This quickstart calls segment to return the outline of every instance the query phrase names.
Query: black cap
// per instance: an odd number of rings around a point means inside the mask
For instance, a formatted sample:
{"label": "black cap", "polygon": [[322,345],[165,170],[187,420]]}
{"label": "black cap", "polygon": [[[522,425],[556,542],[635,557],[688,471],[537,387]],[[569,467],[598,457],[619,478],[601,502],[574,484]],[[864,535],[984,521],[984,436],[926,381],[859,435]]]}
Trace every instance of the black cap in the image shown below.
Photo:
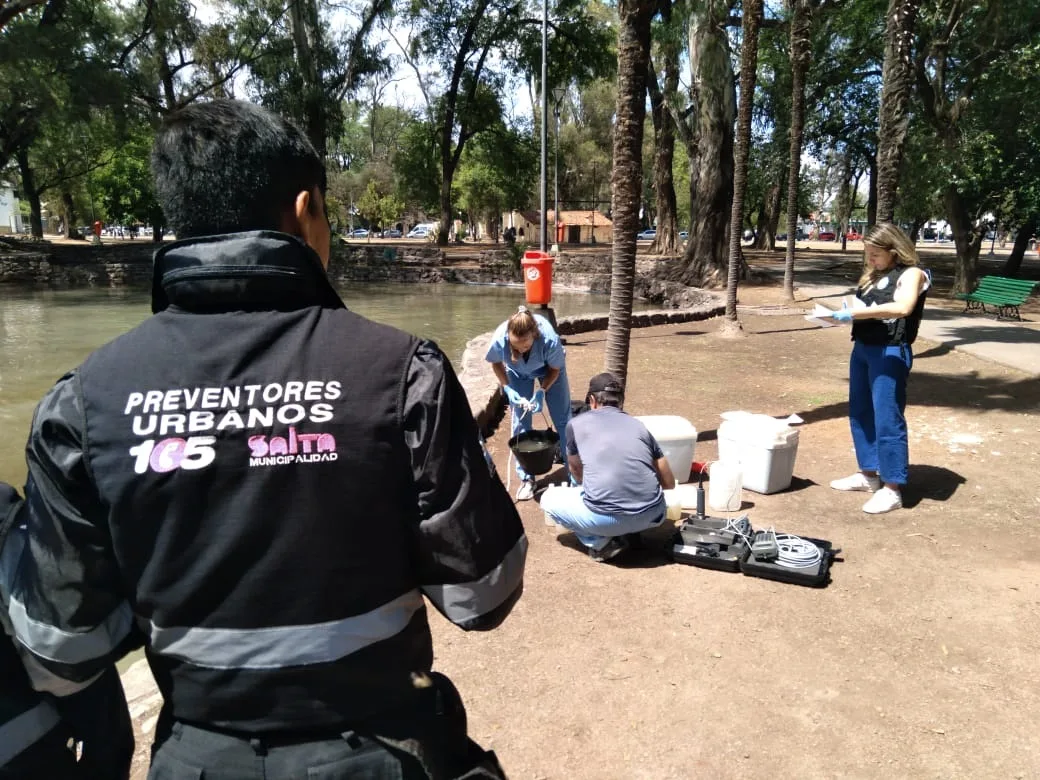
{"label": "black cap", "polygon": [[596,394],[603,392],[621,395],[625,391],[622,382],[614,374],[607,372],[594,375],[590,380],[587,395]]}

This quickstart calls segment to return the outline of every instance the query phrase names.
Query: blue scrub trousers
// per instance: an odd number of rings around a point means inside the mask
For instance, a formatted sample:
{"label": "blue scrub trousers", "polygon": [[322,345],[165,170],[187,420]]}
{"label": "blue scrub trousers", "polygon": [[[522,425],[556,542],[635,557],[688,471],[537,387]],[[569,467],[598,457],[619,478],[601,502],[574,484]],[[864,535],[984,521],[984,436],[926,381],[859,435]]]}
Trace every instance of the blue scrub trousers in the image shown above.
{"label": "blue scrub trousers", "polygon": [[[566,369],[562,368],[557,379],[545,394],[545,401],[552,423],[560,437],[561,454],[566,465],[566,428],[570,418],[570,393]],[[524,397],[530,399],[534,393],[534,377],[519,376],[507,368],[507,375],[510,386]],[[511,437],[521,432],[531,430],[533,418],[542,412],[523,415],[522,411],[513,406],[512,411]],[[526,473],[517,460],[516,471],[521,480],[535,477]]]}
{"label": "blue scrub trousers", "polygon": [[908,437],[905,415],[907,380],[913,361],[910,345],[870,345],[856,341],[850,359],[849,380],[849,411],[851,432],[860,471],[877,471],[883,483],[905,485],[908,477]]}

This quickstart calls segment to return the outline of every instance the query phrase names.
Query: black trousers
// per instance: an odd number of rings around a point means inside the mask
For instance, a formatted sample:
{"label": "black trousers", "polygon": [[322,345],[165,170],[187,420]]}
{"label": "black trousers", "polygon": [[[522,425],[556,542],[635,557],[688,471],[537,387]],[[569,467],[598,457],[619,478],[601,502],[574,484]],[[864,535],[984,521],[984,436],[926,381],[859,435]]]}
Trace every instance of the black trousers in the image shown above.
{"label": "black trousers", "polygon": [[411,766],[374,741],[347,731],[341,736],[316,741],[288,744],[259,737],[251,739],[214,732],[178,722],[172,725],[167,736],[154,745],[148,780],[409,780],[427,777],[413,761]]}

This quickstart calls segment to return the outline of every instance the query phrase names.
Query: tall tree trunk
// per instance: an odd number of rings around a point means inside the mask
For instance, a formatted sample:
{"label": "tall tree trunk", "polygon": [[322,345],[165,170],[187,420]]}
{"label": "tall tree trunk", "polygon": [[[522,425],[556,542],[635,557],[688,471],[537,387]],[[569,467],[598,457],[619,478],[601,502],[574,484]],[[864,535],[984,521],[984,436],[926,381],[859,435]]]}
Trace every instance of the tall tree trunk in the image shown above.
{"label": "tall tree trunk", "polygon": [[901,164],[909,123],[908,106],[913,84],[914,72],[911,57],[917,16],[921,0],[889,0],[887,11],[877,154],[878,180],[878,200],[877,221],[893,222]]}
{"label": "tall tree trunk", "polygon": [[1034,235],[1040,222],[1040,215],[1033,214],[1022,224],[1016,236],[1012,251],[1004,265],[1001,273],[1005,276],[1017,276],[1020,271],[1022,262],[1029,243],[1030,238]]}
{"label": "tall tree trunk", "polygon": [[68,190],[63,188],[61,195],[63,207],[63,214],[65,223],[64,228],[64,236],[66,239],[71,238],[72,231],[76,228],[73,227],[76,216],[72,194]]}
{"label": "tall tree trunk", "polygon": [[837,214],[839,222],[838,237],[841,242],[842,253],[847,250],[847,234],[849,226],[849,222],[854,205],[855,193],[853,189],[853,173],[852,154],[847,148],[841,157],[841,176],[837,207]]}
{"label": "tall tree trunk", "polygon": [[734,148],[734,174],[732,207],[731,211],[726,304],[725,309],[726,331],[742,331],[737,315],[737,299],[738,283],[744,263],[742,252],[742,225],[746,190],[753,104],[756,79],[759,29],[763,10],[763,0],[743,0],[742,39],[737,127]]}
{"label": "tall tree trunk", "polygon": [[953,292],[970,292],[974,287],[976,278],[979,253],[985,233],[985,229],[974,224],[961,195],[956,186],[951,184],[947,188],[944,194],[947,215],[952,231],[957,252]]}
{"label": "tall tree trunk", "polygon": [[[682,262],[674,266],[669,276],[688,285],[702,287],[721,287],[728,272],[728,233],[733,193],[733,139],[735,112],[735,91],[725,26],[731,7],[729,0],[706,0],[694,5],[691,15],[689,36],[697,122],[697,134],[691,134],[696,145],[695,154],[691,154],[691,225]],[[740,220],[734,229],[739,230]]]}
{"label": "tall tree trunk", "polygon": [[611,290],[605,360],[605,369],[617,375],[623,382],[627,379],[636,252],[636,235],[638,231],[642,180],[642,150],[648,71],[650,59],[650,21],[657,4],[652,0],[620,0],[618,8],[618,71],[616,117],[613,140],[612,201],[613,236]]}
{"label": "tall tree trunk", "polygon": [[30,207],[30,216],[31,236],[43,239],[42,209],[40,199],[40,194],[36,188],[34,174],[30,164],[27,147],[22,147],[15,153],[20,172],[23,192]]}
{"label": "tall tree trunk", "polygon": [[680,243],[678,232],[676,197],[673,172],[676,135],[674,122],[665,102],[664,95],[674,93],[678,85],[679,77],[678,52],[667,51],[663,59],[665,86],[664,92],[658,87],[656,73],[651,62],[647,83],[650,93],[655,142],[654,153],[654,180],[657,212],[656,235],[649,252],[672,256],[679,251]]}
{"label": "tall tree trunk", "polygon": [[453,220],[452,209],[451,187],[454,171],[454,166],[452,162],[453,155],[450,147],[442,147],[442,170],[444,174],[441,181],[440,202],[440,222],[436,238],[438,246],[448,246],[449,236]]}
{"label": "tall tree trunk", "polygon": [[878,223],[878,169],[876,160],[868,160],[869,174],[868,179],[867,222],[867,231]]}
{"label": "tall tree trunk", "polygon": [[304,130],[323,161],[326,157],[328,120],[325,104],[325,89],[317,62],[320,56],[322,30],[316,0],[291,0],[289,7],[289,18],[297,66],[304,82],[303,109]]}
{"label": "tall tree trunk", "polygon": [[812,0],[791,0],[790,48],[792,69],[792,95],[790,140],[788,172],[787,219],[787,242],[785,255],[784,298],[794,300],[794,278],[795,244],[799,214],[798,209],[801,159],[805,117],[805,81],[811,57]]}
{"label": "tall tree trunk", "polygon": [[767,249],[772,250],[775,246],[775,237],[778,231],[780,214],[786,175],[786,163],[776,168],[778,178],[769,188],[764,196],[753,247],[757,249]]}

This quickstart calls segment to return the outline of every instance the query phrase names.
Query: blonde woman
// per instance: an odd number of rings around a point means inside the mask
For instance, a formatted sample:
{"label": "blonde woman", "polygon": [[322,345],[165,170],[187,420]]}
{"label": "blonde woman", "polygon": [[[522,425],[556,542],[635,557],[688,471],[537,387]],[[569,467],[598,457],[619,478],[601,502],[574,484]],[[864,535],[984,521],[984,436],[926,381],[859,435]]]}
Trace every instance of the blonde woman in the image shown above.
{"label": "blonde woman", "polygon": [[863,511],[874,515],[902,508],[902,487],[907,483],[908,463],[908,440],[905,413],[907,380],[913,361],[911,346],[916,338],[931,280],[930,273],[918,266],[918,257],[914,245],[901,229],[891,224],[883,223],[874,227],[865,238],[864,271],[855,294],[868,307],[835,312],[835,320],[851,321],[854,346],[850,360],[849,385],[849,418],[859,471],[829,484],[836,490],[873,492],[873,496],[863,505]]}
{"label": "blonde woman", "polygon": [[[542,403],[547,403],[550,417],[560,437],[561,454],[566,452],[566,428],[570,418],[570,395],[565,363],[565,352],[558,335],[546,318],[532,314],[525,306],[520,306],[518,311],[496,329],[486,356],[513,410],[511,436],[531,429],[533,413],[525,411],[525,401],[533,401],[533,412],[541,411]],[[521,481],[516,500],[528,500],[534,497],[535,477],[528,474],[517,462],[517,472]],[[534,392],[534,379],[539,381],[540,389]]]}

